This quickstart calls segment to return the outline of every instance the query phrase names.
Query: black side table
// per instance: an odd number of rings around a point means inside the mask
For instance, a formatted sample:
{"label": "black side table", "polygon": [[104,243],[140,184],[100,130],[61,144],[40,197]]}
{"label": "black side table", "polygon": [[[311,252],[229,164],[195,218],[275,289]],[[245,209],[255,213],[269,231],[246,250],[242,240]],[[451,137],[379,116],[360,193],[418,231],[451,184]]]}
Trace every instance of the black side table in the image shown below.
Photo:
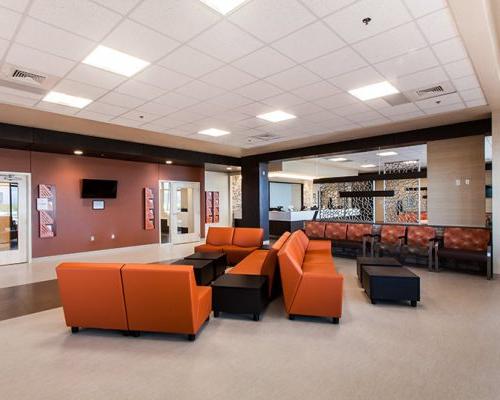
{"label": "black side table", "polygon": [[252,314],[254,321],[259,321],[261,313],[268,304],[267,281],[267,277],[264,276],[254,275],[225,274],[217,279],[212,283],[212,308],[214,312],[214,317],[218,317],[220,312],[224,312],[236,314]]}
{"label": "black side table", "polygon": [[190,260],[209,260],[213,261],[214,269],[214,279],[224,274],[227,267],[227,258],[225,253],[221,252],[199,252],[189,255],[183,259]]}
{"label": "black side table", "polygon": [[210,260],[182,259],[171,263],[171,265],[192,265],[197,285],[208,286],[215,279],[214,272],[214,261]]}
{"label": "black side table", "polygon": [[399,261],[392,257],[357,257],[357,275],[359,280],[362,286],[363,280],[362,268],[366,265],[380,267],[402,267],[402,265]]}

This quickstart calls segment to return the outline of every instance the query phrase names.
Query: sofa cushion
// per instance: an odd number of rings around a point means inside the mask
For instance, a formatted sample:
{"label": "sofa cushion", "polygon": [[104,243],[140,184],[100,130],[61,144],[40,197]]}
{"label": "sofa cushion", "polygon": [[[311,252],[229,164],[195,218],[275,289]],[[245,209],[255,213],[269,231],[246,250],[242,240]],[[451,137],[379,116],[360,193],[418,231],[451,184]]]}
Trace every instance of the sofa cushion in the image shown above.
{"label": "sofa cushion", "polygon": [[348,224],[344,223],[327,223],[325,229],[325,239],[336,240],[344,240],[346,239],[347,231]]}
{"label": "sofa cushion", "polygon": [[210,253],[211,252],[221,252],[223,251],[223,247],[221,246],[216,246],[208,244],[200,244],[202,245],[195,246],[194,251],[197,252],[201,253],[206,252]]}
{"label": "sofa cushion", "polygon": [[327,240],[310,240],[307,247],[306,251],[309,252],[309,251],[322,250],[329,254],[331,254],[331,242]]}
{"label": "sofa cushion", "polygon": [[334,273],[335,271],[334,264],[332,260],[331,259],[327,262],[320,263],[314,262],[304,262],[303,266],[302,267],[304,275],[312,273]]}
{"label": "sofa cushion", "polygon": [[228,245],[232,244],[234,231],[234,228],[230,227],[209,227],[209,229],[206,240],[206,243],[212,245],[217,246]]}
{"label": "sofa cushion", "polygon": [[445,228],[444,233],[444,248],[471,251],[486,251],[490,240],[490,232],[488,229],[474,228]]}
{"label": "sofa cushion", "polygon": [[314,252],[306,252],[305,257],[304,255],[303,265],[307,264],[318,263],[327,264],[331,263],[332,259],[332,258],[331,254],[323,252],[316,253]]}
{"label": "sofa cushion", "polygon": [[272,245],[272,249],[279,251],[288,239],[290,237],[291,233],[287,231],[280,236],[280,238]]}
{"label": "sofa cushion", "polygon": [[429,240],[436,236],[436,229],[432,227],[424,226],[410,226],[407,230],[407,245],[412,247],[421,248],[427,248],[429,245]]}
{"label": "sofa cushion", "polygon": [[400,237],[404,237],[406,230],[406,226],[402,225],[383,225],[381,229],[381,243],[392,245],[400,244]]}
{"label": "sofa cushion", "polygon": [[236,246],[245,247],[261,247],[263,242],[263,238],[264,232],[262,228],[235,228],[234,234],[232,240],[232,244]]}
{"label": "sofa cushion", "polygon": [[323,239],[325,234],[325,229],[326,225],[324,222],[312,221],[307,221],[305,224],[305,233],[309,239]]}
{"label": "sofa cushion", "polygon": [[348,241],[362,242],[365,235],[368,235],[372,233],[372,225],[370,224],[348,224],[347,233],[346,237]]}
{"label": "sofa cushion", "polygon": [[243,247],[232,245],[223,246],[223,250],[227,256],[227,261],[229,265],[234,265],[238,263],[254,251],[258,249],[258,247]]}
{"label": "sofa cushion", "polygon": [[309,240],[307,236],[302,230],[297,230],[299,231],[295,231],[292,235],[295,235],[303,250],[305,252],[308,246],[309,242]]}

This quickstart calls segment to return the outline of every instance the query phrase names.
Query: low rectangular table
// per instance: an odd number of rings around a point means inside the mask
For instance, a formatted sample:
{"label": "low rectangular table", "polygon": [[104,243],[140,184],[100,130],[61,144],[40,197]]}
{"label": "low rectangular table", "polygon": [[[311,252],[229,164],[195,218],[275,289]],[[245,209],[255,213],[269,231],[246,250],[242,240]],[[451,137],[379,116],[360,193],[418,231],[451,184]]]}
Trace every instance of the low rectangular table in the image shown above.
{"label": "low rectangular table", "polygon": [[359,280],[362,285],[363,281],[362,267],[366,265],[380,267],[402,267],[401,263],[393,257],[357,257],[357,275]]}
{"label": "low rectangular table", "polygon": [[268,304],[267,287],[267,277],[264,276],[254,275],[224,274],[212,283],[212,308],[214,312],[214,317],[218,317],[220,312],[224,312],[236,314],[252,314],[254,321],[259,321],[261,313]]}
{"label": "low rectangular table", "polygon": [[416,307],[418,301],[420,301],[420,278],[408,269],[403,267],[399,268],[374,266],[362,266],[363,286],[373,305],[379,300],[402,301],[409,301],[413,307]]}
{"label": "low rectangular table", "polygon": [[183,259],[171,263],[171,265],[192,265],[197,285],[208,286],[215,279],[214,270],[214,261],[212,260]]}
{"label": "low rectangular table", "polygon": [[224,274],[227,267],[227,258],[225,253],[221,252],[196,252],[184,258],[184,259],[189,260],[209,260],[213,261],[214,269],[214,279]]}

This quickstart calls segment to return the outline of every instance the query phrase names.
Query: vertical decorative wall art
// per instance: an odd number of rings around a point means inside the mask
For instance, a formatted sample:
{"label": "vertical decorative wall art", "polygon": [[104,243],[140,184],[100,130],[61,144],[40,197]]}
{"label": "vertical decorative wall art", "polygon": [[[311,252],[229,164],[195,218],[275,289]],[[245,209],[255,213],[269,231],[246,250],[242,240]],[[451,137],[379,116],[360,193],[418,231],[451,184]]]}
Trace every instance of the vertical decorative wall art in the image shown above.
{"label": "vertical decorative wall art", "polygon": [[219,223],[219,192],[212,192],[213,202],[213,222],[215,223]]}
{"label": "vertical decorative wall art", "polygon": [[152,188],[144,188],[144,199],[145,221],[144,230],[151,230],[155,229],[155,217],[154,196]]}
{"label": "vertical decorative wall art", "polygon": [[37,210],[39,214],[39,234],[40,238],[52,238],[56,236],[56,225],[55,221],[56,213],[56,187],[53,185],[40,184],[38,187]]}
{"label": "vertical decorative wall art", "polygon": [[205,193],[205,204],[206,210],[205,214],[206,216],[206,223],[219,223],[219,192],[207,191]]}

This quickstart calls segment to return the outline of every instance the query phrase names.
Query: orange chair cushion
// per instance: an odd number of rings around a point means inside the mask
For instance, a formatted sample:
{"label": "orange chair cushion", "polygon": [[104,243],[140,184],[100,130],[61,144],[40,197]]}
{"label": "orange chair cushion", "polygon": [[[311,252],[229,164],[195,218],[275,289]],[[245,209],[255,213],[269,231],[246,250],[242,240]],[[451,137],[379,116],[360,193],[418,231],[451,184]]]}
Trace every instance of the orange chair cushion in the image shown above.
{"label": "orange chair cushion", "polygon": [[325,230],[326,224],[322,222],[316,221],[307,221],[305,224],[305,232],[308,238],[313,239],[323,239],[325,235]]}
{"label": "orange chair cushion", "polygon": [[406,232],[406,226],[400,225],[383,225],[381,231],[381,243],[388,244],[398,244],[400,240],[400,237],[404,237]]}
{"label": "orange chair cushion", "polygon": [[234,228],[230,227],[209,227],[209,229],[206,240],[206,243],[215,246],[229,245],[232,244],[234,232]]}
{"label": "orange chair cushion", "polygon": [[271,252],[268,250],[256,250],[241,261],[227,273],[234,274],[262,275],[264,264],[268,255]]}
{"label": "orange chair cushion", "polygon": [[121,275],[122,264],[86,263],[62,263],[56,269],[61,300],[67,326],[106,329],[128,330],[127,317]]}
{"label": "orange chair cushion", "polygon": [[216,246],[208,244],[200,244],[202,245],[195,246],[194,251],[203,253],[204,252],[222,252],[223,250],[223,246]]}
{"label": "orange chair cushion", "polygon": [[238,263],[251,253],[259,248],[257,247],[243,247],[232,245],[223,246],[223,250],[227,256],[227,261],[229,265],[234,265]]}
{"label": "orange chair cushion", "polygon": [[362,242],[365,235],[368,235],[372,233],[372,225],[370,224],[348,224],[347,233],[346,238],[347,236],[347,240]]}
{"label": "orange chair cushion", "polygon": [[261,228],[235,228],[234,237],[233,235],[232,243],[233,245],[243,247],[261,247],[263,243],[264,230]]}
{"label": "orange chair cushion", "polygon": [[410,226],[407,230],[407,244],[410,246],[420,248],[425,248],[429,246],[429,240],[436,237],[436,229],[432,227],[422,226]]}
{"label": "orange chair cushion", "polygon": [[476,228],[445,228],[444,235],[444,248],[473,251],[486,251],[490,240],[490,231],[486,229]]}
{"label": "orange chair cushion", "polygon": [[344,223],[327,223],[325,229],[325,239],[336,240],[345,240],[346,238],[347,232],[347,228],[348,224]]}

